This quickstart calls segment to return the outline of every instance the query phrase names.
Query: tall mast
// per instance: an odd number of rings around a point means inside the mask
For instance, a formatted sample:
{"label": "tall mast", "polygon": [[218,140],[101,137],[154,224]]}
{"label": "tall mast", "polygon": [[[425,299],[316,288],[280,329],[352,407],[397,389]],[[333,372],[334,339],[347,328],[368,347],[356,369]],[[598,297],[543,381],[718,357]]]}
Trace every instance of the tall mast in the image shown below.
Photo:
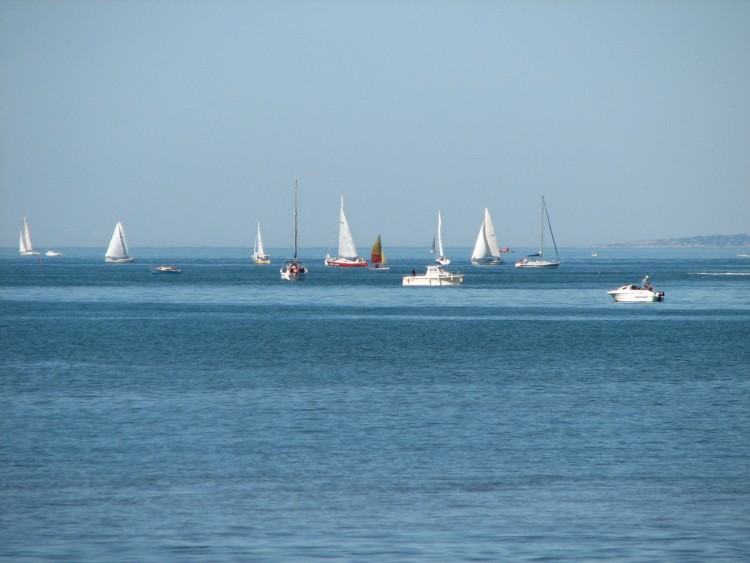
{"label": "tall mast", "polygon": [[297,184],[297,180],[295,178],[294,208],[294,253],[293,257],[296,261],[297,257],[297,192],[298,188]]}
{"label": "tall mast", "polygon": [[541,214],[541,239],[540,258],[543,258],[544,242],[544,222],[545,208],[544,197],[542,194],[541,199],[542,203]]}

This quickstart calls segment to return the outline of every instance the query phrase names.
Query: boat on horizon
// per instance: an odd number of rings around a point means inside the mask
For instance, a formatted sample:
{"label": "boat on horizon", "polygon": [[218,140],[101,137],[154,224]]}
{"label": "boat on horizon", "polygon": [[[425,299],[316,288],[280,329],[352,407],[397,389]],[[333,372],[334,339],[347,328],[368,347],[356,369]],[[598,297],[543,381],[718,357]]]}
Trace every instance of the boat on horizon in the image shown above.
{"label": "boat on horizon", "polygon": [[452,273],[445,270],[442,265],[433,265],[431,264],[426,266],[426,272],[423,274],[418,274],[413,269],[410,275],[403,276],[402,281],[403,286],[455,286],[463,284],[464,275],[460,273]]}
{"label": "boat on horizon", "polygon": [[50,257],[57,257],[62,255],[63,254],[59,251],[53,250],[48,250],[45,252],[45,256]]}
{"label": "boat on horizon", "polygon": [[270,256],[269,254],[265,252],[262,240],[260,227],[260,223],[258,221],[257,226],[257,233],[254,245],[254,251],[252,257],[252,259],[255,264],[266,265],[271,263]]}
{"label": "boat on horizon", "polygon": [[[556,268],[561,264],[559,256],[544,198],[543,194],[541,197],[541,241],[540,252],[523,257],[515,263],[515,268]],[[544,257],[544,245],[545,219],[554,245],[556,260],[546,260]]]}
{"label": "boat on horizon", "polygon": [[324,262],[326,266],[333,267],[349,268],[354,267],[368,267],[368,263],[365,259],[358,256],[351,232],[344,211],[343,193],[341,197],[338,237],[338,256],[334,258],[327,254]]}
{"label": "boat on horizon", "polygon": [[124,228],[121,222],[118,222],[115,227],[112,237],[105,255],[105,263],[127,263],[134,262],[134,257],[130,256],[129,253],[125,235]]}
{"label": "boat on horizon", "polygon": [[177,274],[182,273],[182,270],[173,265],[160,265],[162,266],[151,267],[151,274]]}
{"label": "boat on horizon", "polygon": [[499,265],[503,263],[501,252],[498,246],[494,229],[488,208],[484,208],[484,219],[480,227],[474,250],[471,257],[471,261],[473,265]]}
{"label": "boat on horizon", "polygon": [[280,270],[280,276],[282,280],[289,281],[298,281],[304,279],[308,272],[307,268],[297,259],[298,245],[297,212],[297,198],[298,186],[295,179],[294,196],[293,221],[293,256],[291,260],[286,260]]}
{"label": "boat on horizon", "polygon": [[20,232],[19,247],[19,254],[26,256],[33,255],[37,255],[40,253],[34,250],[33,247],[30,236],[30,232],[28,222],[26,217],[24,215],[23,222],[23,226]]}

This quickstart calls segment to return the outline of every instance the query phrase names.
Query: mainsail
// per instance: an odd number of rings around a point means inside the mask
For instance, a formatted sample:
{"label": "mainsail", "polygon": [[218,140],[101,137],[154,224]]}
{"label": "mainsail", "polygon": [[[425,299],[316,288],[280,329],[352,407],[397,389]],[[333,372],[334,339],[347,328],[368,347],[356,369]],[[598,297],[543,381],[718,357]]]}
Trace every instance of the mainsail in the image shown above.
{"label": "mainsail", "polygon": [[105,256],[105,260],[110,262],[125,261],[132,261],[132,257],[129,256],[127,244],[125,236],[124,228],[121,222],[118,222],[115,227],[114,231]]}
{"label": "mainsail", "polygon": [[38,252],[34,251],[32,243],[30,237],[30,232],[27,219],[28,218],[24,217],[23,227],[20,233],[19,246],[19,250],[20,254],[25,255],[31,255],[38,254]]}
{"label": "mainsail", "polygon": [[386,258],[382,250],[382,246],[381,237],[382,236],[378,235],[374,244],[372,248],[371,257],[371,263],[376,264],[385,264]]}
{"label": "mainsail", "polygon": [[358,256],[344,211],[343,198],[343,193],[341,196],[341,201],[339,227],[339,236],[338,249],[339,257],[354,259]]}
{"label": "mainsail", "polygon": [[497,242],[494,227],[488,209],[485,207],[484,220],[480,228],[472,257],[472,261],[481,261],[498,263],[502,261],[500,251]]}

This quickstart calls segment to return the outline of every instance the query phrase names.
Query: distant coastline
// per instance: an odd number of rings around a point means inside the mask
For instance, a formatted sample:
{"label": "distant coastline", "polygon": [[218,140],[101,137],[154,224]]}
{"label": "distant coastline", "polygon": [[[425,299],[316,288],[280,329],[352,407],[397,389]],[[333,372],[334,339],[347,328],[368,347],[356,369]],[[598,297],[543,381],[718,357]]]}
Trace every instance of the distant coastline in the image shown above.
{"label": "distant coastline", "polygon": [[736,234],[734,235],[713,235],[697,236],[678,238],[670,238],[650,240],[644,240],[613,244],[597,245],[605,247],[673,247],[688,248],[692,247],[696,248],[711,247],[750,247],[750,234]]}

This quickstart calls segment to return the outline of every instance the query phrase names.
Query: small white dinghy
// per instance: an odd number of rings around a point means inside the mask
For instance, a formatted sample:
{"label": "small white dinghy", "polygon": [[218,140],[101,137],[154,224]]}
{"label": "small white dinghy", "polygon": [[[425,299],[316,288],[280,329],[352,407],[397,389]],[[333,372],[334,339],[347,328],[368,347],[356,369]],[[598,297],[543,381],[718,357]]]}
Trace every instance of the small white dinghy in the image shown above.
{"label": "small white dinghy", "polygon": [[643,302],[664,302],[665,293],[662,291],[655,291],[642,288],[634,284],[628,284],[607,292],[613,298],[615,302],[638,303]]}

